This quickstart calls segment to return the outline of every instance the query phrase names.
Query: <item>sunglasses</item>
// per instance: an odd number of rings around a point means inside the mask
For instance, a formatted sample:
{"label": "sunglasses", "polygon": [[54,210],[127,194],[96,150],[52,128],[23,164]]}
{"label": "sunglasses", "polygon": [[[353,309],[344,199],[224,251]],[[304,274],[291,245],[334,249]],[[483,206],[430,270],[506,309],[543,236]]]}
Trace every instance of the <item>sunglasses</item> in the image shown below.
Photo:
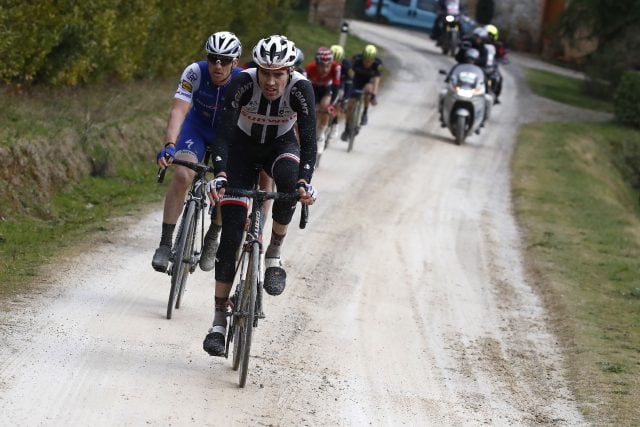
{"label": "sunglasses", "polygon": [[214,64],[219,62],[220,64],[224,66],[228,65],[232,63],[234,58],[230,57],[212,54],[208,54],[207,57],[208,61]]}

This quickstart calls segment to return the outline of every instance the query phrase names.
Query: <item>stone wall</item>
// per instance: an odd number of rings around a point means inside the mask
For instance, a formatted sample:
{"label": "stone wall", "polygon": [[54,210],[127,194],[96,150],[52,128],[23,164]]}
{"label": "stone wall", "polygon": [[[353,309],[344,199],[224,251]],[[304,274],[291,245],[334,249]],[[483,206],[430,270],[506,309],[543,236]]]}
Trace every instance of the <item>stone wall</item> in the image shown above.
{"label": "stone wall", "polygon": [[344,11],[346,0],[311,0],[309,10],[309,22],[338,30],[342,23],[344,15]]}
{"label": "stone wall", "polygon": [[503,0],[495,2],[494,24],[499,28],[501,33],[509,41],[509,46],[513,49],[537,52],[541,50],[542,22],[545,0],[524,1],[520,0]]}

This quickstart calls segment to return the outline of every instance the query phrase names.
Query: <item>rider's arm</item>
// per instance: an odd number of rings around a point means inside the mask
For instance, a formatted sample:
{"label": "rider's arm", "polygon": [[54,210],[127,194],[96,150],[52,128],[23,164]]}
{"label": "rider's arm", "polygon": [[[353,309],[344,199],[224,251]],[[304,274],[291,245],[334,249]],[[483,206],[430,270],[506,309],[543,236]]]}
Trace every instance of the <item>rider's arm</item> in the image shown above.
{"label": "rider's arm", "polygon": [[376,95],[378,91],[380,82],[382,67],[382,61],[378,58],[375,59],[377,65],[376,69],[376,73],[372,80],[373,90],[373,94]]}
{"label": "rider's arm", "polygon": [[300,148],[301,153],[298,179],[310,183],[313,173],[315,165],[317,148],[316,141],[316,118],[314,92],[311,83],[307,80],[299,80],[293,87],[291,92],[290,103],[293,109],[297,114],[297,122],[299,130]]}
{"label": "rider's arm", "polygon": [[179,135],[180,130],[185,118],[185,117],[192,104],[181,99],[175,98],[170,114],[167,125],[165,137],[165,144],[175,144]]}
{"label": "rider's arm", "polygon": [[232,139],[236,129],[241,107],[249,102],[252,94],[253,86],[253,82],[250,75],[244,72],[235,75],[232,80],[226,94],[221,118],[217,130],[217,135],[214,144],[214,151],[216,155],[214,163],[215,175],[226,175],[227,164],[229,149],[229,144]]}

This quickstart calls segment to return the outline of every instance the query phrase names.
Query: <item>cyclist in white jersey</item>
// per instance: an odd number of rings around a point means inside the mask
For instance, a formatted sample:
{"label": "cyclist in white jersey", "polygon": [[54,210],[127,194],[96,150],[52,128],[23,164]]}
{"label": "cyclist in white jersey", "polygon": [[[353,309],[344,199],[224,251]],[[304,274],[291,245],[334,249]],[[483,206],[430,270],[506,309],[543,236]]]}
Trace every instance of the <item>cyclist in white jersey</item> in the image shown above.
{"label": "cyclist in white jersey", "polygon": [[[316,119],[314,93],[311,84],[302,74],[292,70],[297,56],[294,43],[283,36],[274,35],[259,41],[253,50],[253,59],[258,67],[245,70],[233,78],[224,106],[222,120],[215,146],[215,160],[216,178],[208,183],[207,191],[212,199],[221,200],[222,220],[222,234],[216,258],[215,272],[216,282],[215,297],[216,307],[213,323],[203,343],[204,350],[213,356],[224,355],[227,319],[226,310],[234,274],[236,252],[240,246],[248,209],[248,200],[244,198],[222,198],[227,184],[230,188],[252,189],[254,165],[259,164],[273,178],[280,192],[300,192],[301,203],[312,204],[316,198],[316,191],[310,183],[314,170],[316,155]],[[264,290],[271,295],[279,295],[285,289],[286,275],[280,257],[283,242],[297,203],[276,200],[273,204],[273,219],[271,241],[265,253],[265,269]],[[299,131],[299,144],[293,127],[297,123]]]}

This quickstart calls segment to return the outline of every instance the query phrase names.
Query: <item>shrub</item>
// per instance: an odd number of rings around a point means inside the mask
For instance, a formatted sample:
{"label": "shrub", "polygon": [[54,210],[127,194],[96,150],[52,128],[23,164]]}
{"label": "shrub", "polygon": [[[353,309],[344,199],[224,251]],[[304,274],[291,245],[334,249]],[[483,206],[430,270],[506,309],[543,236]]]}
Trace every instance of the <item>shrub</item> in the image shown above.
{"label": "shrub", "polygon": [[620,122],[624,124],[640,128],[640,72],[636,71],[627,71],[623,76],[614,95],[614,110],[615,118]]}

